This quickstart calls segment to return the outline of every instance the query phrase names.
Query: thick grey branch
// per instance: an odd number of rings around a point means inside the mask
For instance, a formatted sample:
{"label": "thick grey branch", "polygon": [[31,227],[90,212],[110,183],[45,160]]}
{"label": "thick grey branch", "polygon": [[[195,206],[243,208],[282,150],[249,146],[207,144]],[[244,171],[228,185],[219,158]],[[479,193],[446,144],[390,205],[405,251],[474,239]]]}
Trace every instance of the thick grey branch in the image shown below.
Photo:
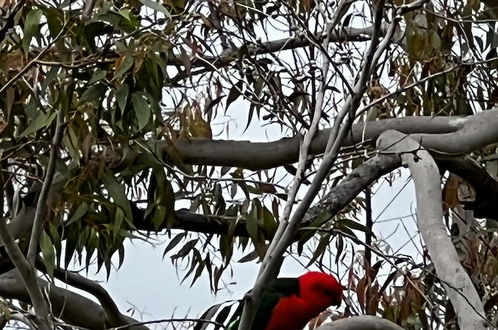
{"label": "thick grey branch", "polygon": [[[78,274],[70,271],[58,268],[54,268],[54,276],[61,281],[74,287],[92,294],[99,302],[106,314],[107,322],[109,326],[114,327],[129,325],[137,322],[122,314],[109,294],[101,285]],[[46,273],[46,270],[43,261],[37,259],[36,267]]]}
{"label": "thick grey branch", "polygon": [[[71,291],[60,288],[45,281],[40,279],[38,281],[40,286],[44,288],[48,293],[52,308],[54,314],[69,324],[90,329],[104,329],[108,327],[108,321],[105,312],[101,306],[91,300]],[[0,295],[8,299],[17,299],[26,303],[30,303],[30,299],[20,277],[16,271],[14,270],[0,275]],[[134,326],[129,329],[142,330],[147,330],[148,328],[144,326]],[[133,323],[138,323],[138,321],[125,316],[128,324]]]}
{"label": "thick grey branch", "polygon": [[355,168],[352,172],[342,179],[339,184],[329,190],[319,203],[310,208],[306,213],[303,219],[303,227],[308,224],[318,215],[326,209],[333,217],[335,215],[347,205],[363,190],[382,176],[392,171],[401,166],[401,160],[395,155],[379,154]]}
{"label": "thick grey branch", "polygon": [[442,204],[442,197],[439,170],[434,160],[427,150],[421,149],[421,145],[415,140],[404,134],[391,130],[383,133],[378,140],[378,149],[383,152],[400,154],[402,162],[409,166],[416,187],[417,215],[419,229],[437,273],[457,314],[458,322],[461,329],[486,329],[485,314],[482,302],[470,278],[461,265],[459,257],[443,223]]}
{"label": "thick grey branch", "polygon": [[[255,170],[272,168],[296,162],[298,158],[300,135],[275,141],[264,143],[255,143],[248,141],[210,140],[198,139],[180,140],[176,143],[175,150],[169,152],[177,152],[185,163],[191,164],[214,165],[240,167]],[[438,139],[452,137],[452,141],[459,140],[453,147],[459,146],[459,150],[451,149],[455,152],[464,153],[475,149],[466,148],[461,139],[463,126],[479,122],[489,122],[487,126],[498,125],[498,111],[487,111],[473,116],[463,117],[412,117],[389,119],[354,124],[344,140],[343,147],[367,141],[375,140],[384,130],[395,129],[407,134],[424,133],[417,136],[421,139],[422,144],[431,149],[440,150],[436,147],[444,147]],[[310,154],[317,155],[323,153],[326,147],[327,141],[330,134],[330,129],[325,129],[316,133],[310,148]],[[485,146],[490,140],[488,136],[485,141],[472,145],[479,147]],[[169,150],[167,142],[161,141],[159,143],[163,150]],[[498,130],[492,130],[497,134]],[[445,148],[441,149],[445,153]]]}
{"label": "thick grey branch", "polygon": [[47,330],[52,329],[49,309],[36,280],[36,273],[34,267],[27,261],[19,247],[11,235],[5,223],[5,219],[0,219],[0,237],[1,237],[6,251],[10,259],[17,269],[14,270],[20,278],[20,282],[27,295],[29,296],[35,311],[35,321],[41,330]]}
{"label": "thick grey branch", "polygon": [[403,328],[392,322],[388,320],[379,317],[368,315],[362,315],[349,318],[341,319],[335,321],[331,323],[323,324],[315,330],[403,330]]}

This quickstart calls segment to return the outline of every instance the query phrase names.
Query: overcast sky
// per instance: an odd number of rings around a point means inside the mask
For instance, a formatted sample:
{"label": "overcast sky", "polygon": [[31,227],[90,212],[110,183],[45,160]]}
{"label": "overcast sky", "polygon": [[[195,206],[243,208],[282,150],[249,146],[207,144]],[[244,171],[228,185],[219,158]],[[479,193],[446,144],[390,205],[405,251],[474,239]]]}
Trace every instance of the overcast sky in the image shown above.
{"label": "overcast sky", "polygon": [[[227,300],[241,298],[245,292],[253,286],[257,273],[259,265],[253,262],[243,264],[235,263],[233,269],[234,273],[233,282],[229,287],[232,292],[226,290],[219,292],[215,297],[210,291],[206,273],[190,288],[191,279],[187,279],[182,285],[180,282],[185,272],[175,268],[168,257],[162,260],[162,254],[168,240],[164,235],[158,238],[163,243],[155,247],[140,241],[126,242],[126,252],[124,264],[119,271],[112,273],[108,282],[103,284],[118,304],[123,312],[135,305],[143,314],[143,319],[150,320],[174,317],[196,317],[212,305]],[[384,179],[376,187],[377,191],[373,196],[373,217],[378,223],[375,227],[375,232],[393,247],[393,252],[402,247],[403,253],[414,256],[418,253],[412,243],[406,244],[409,240],[408,232],[412,235],[416,234],[417,230],[414,220],[409,214],[415,211],[413,182],[409,179],[409,173],[405,170],[403,176],[394,181],[391,187]],[[238,127],[232,126],[229,138],[256,141],[275,140],[278,136],[273,129],[257,127],[257,121],[243,134],[241,134],[246,122],[238,120]],[[298,276],[305,271],[300,264],[287,257],[279,276]],[[105,278],[103,273],[100,278]]]}

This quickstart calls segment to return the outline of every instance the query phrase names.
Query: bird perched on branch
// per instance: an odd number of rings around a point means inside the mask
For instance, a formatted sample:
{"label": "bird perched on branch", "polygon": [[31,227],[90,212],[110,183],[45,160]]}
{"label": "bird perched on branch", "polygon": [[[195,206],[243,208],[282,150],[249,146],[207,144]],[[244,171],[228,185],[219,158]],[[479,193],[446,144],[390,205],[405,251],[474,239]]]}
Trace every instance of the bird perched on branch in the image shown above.
{"label": "bird perched on branch", "polygon": [[[296,278],[277,278],[268,286],[263,294],[262,299],[256,313],[251,330],[302,330],[310,320],[316,317],[322,312],[332,305],[340,305],[342,298],[342,286],[332,275],[321,272],[312,271],[304,274]],[[237,330],[243,307],[241,302],[231,318],[229,330]],[[210,318],[214,313],[214,308],[217,310],[221,305],[217,305],[208,310],[200,319]],[[226,311],[222,310],[219,314],[226,315]],[[195,327],[195,329],[203,329],[205,325],[203,326]],[[219,315],[216,320],[221,321]]]}

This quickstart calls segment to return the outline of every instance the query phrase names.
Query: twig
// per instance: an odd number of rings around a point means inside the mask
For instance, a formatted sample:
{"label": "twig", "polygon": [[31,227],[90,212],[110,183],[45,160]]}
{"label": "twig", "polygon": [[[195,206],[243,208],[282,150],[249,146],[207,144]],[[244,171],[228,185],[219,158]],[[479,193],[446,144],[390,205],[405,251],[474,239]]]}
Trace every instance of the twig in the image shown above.
{"label": "twig", "polygon": [[18,73],[13,76],[4,86],[0,88],[0,94],[6,90],[12,85],[23,75],[34,65],[35,65],[38,60],[46,54],[53,44],[54,44],[61,38],[65,31],[71,20],[68,20],[61,29],[61,30],[58,34],[40,53],[21,69],[20,69]]}
{"label": "twig", "polygon": [[57,116],[57,121],[48,164],[45,177],[38,200],[30,238],[27,256],[28,261],[32,266],[35,263],[39,238],[43,229],[44,214],[46,209],[46,204],[49,190],[52,184],[53,178],[55,171],[55,165],[58,147],[62,138],[61,125],[62,127],[64,116],[61,109]]}
{"label": "twig", "polygon": [[95,5],[96,0],[86,0],[84,4],[85,4],[84,9],[82,16],[83,20],[87,20],[91,18],[91,15]]}
{"label": "twig", "polygon": [[330,63],[328,54],[326,52],[329,42],[329,35],[342,16],[346,13],[346,9],[356,0],[342,0],[338,5],[334,16],[327,26],[327,35],[323,42],[323,49],[325,50],[322,54],[323,61],[322,70],[322,75],[315,105],[312,122],[309,129],[305,134],[299,148],[299,159],[296,172],[288,195],[287,202],[284,208],[284,213],[263,261],[253,289],[246,296],[239,326],[239,330],[244,330],[249,329],[251,325],[264,288],[271,278],[276,276],[276,271],[282,260],[282,256],[289,243],[289,236],[293,237],[296,231],[296,225],[299,220],[294,217],[289,221],[295,199],[305,173],[305,167],[311,143],[316,132],[317,132],[322,110],[327,79]]}

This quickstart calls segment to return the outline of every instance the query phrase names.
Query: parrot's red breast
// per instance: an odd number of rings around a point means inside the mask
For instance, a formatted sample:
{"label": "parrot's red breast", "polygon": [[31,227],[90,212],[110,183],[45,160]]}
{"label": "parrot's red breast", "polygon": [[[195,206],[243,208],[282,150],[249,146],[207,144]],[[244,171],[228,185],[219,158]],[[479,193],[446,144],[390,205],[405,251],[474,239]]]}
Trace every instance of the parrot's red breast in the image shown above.
{"label": "parrot's red breast", "polygon": [[338,281],[331,275],[320,272],[308,272],[298,278],[298,292],[290,295],[281,297],[271,312],[270,317],[266,325],[265,330],[302,330],[311,319],[317,316],[331,305],[339,305],[342,298],[342,287]]}

